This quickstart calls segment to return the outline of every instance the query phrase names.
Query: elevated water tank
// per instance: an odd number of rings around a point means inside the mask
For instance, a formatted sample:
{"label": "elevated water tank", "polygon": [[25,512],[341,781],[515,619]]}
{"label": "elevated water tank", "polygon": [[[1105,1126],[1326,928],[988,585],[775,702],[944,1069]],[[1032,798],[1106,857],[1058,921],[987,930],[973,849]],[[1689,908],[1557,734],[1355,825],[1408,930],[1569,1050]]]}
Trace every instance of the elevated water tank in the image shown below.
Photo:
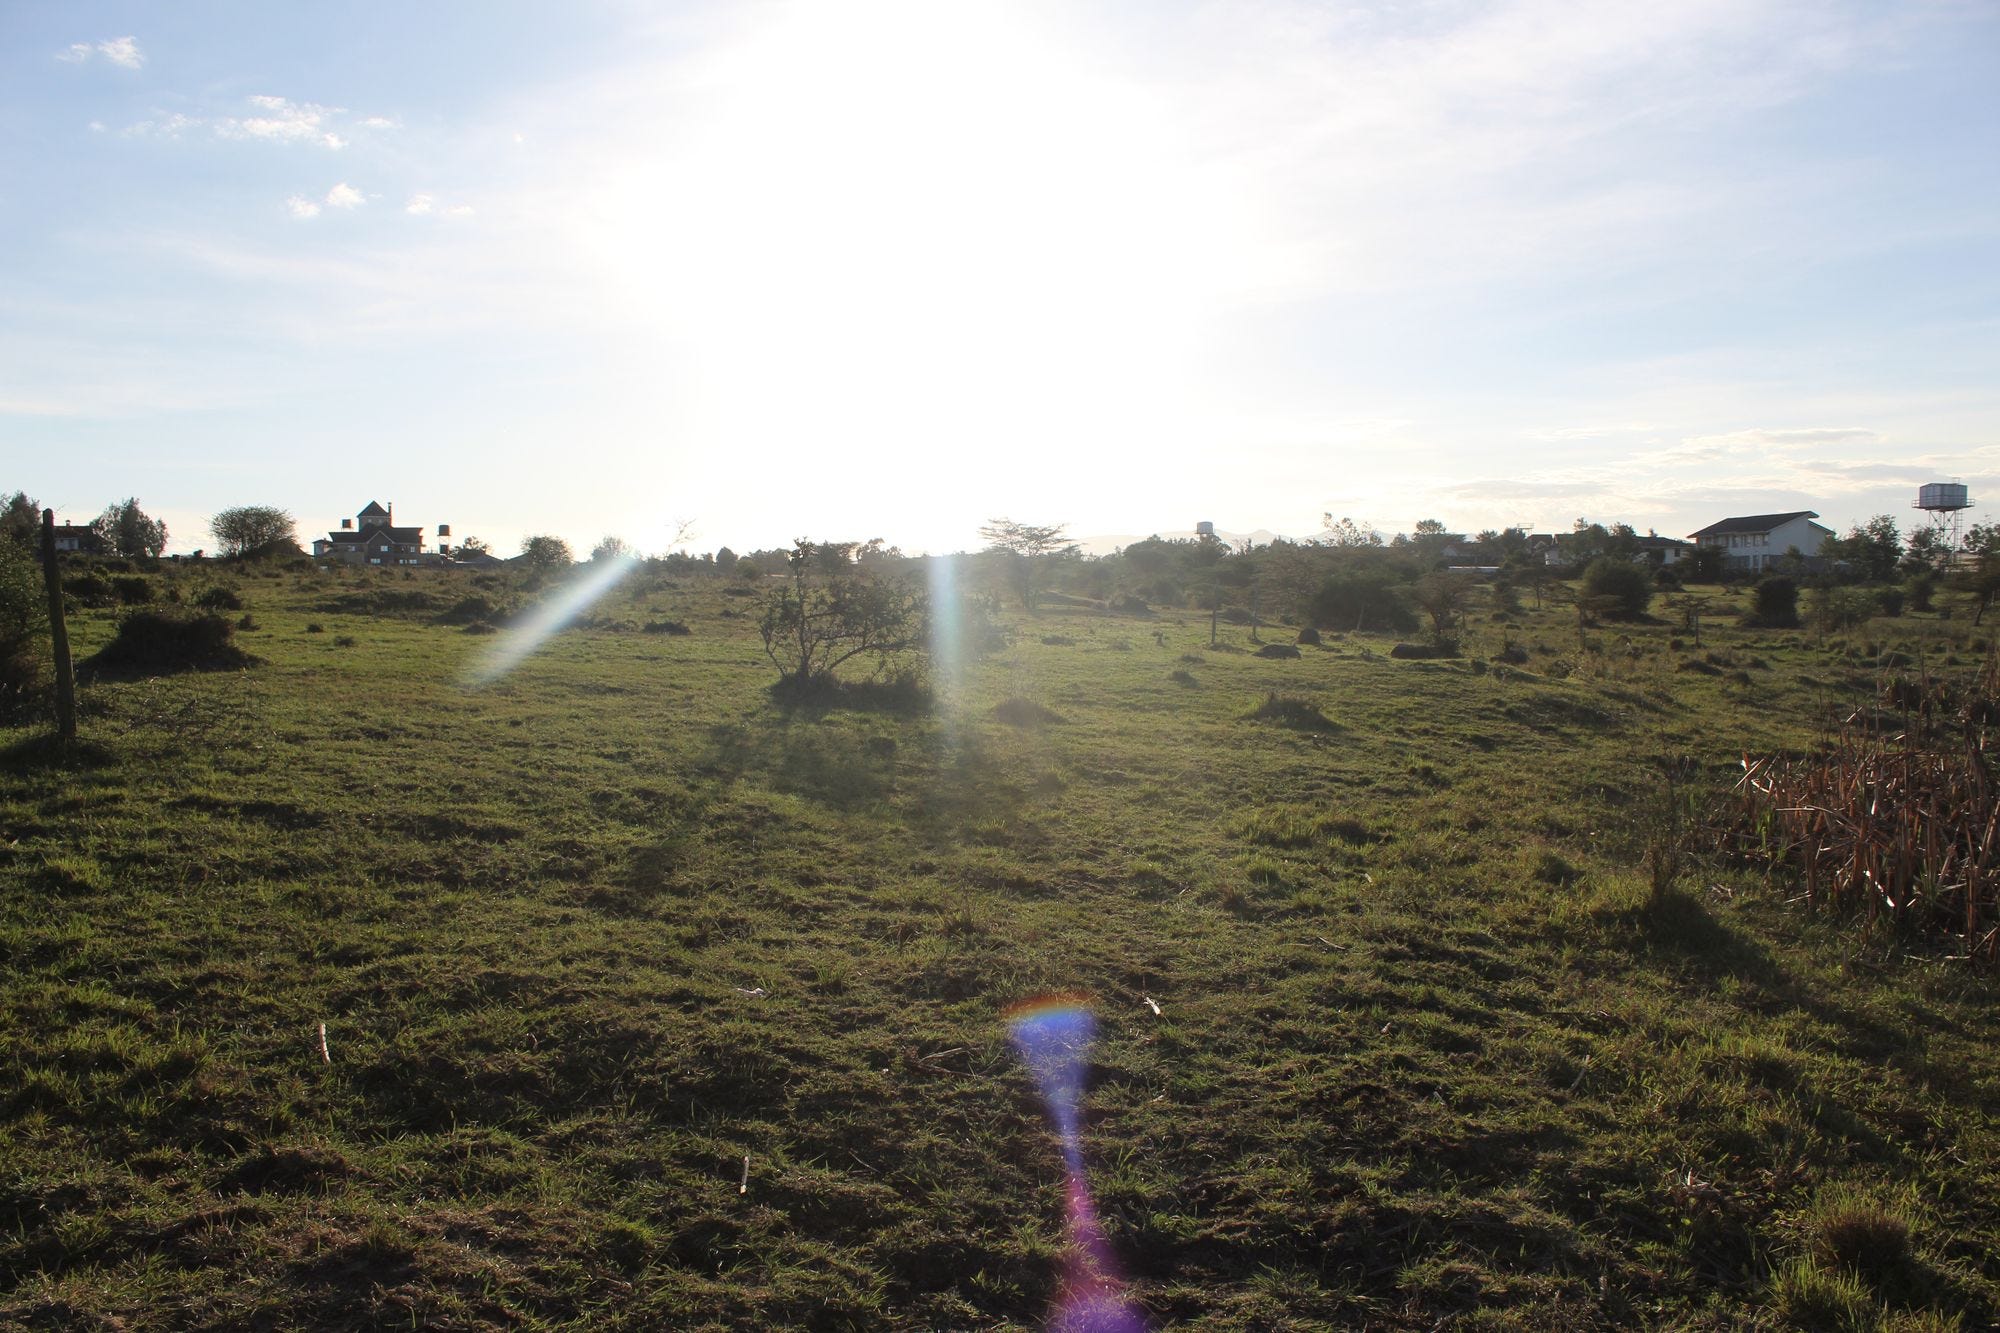
{"label": "elevated water tank", "polygon": [[1969,508],[1971,504],[1966,485],[1958,483],[1929,483],[1921,486],[1915,507],[1928,511],[1949,512]]}

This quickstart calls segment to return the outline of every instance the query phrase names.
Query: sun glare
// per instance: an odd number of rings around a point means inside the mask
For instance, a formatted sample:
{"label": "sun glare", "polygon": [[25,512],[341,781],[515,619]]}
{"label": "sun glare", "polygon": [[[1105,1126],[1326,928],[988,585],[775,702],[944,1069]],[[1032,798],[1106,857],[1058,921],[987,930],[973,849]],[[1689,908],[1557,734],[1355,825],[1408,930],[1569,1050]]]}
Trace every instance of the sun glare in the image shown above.
{"label": "sun glare", "polygon": [[628,143],[589,212],[591,254],[676,377],[676,416],[697,439],[726,453],[807,439],[908,463],[925,490],[974,484],[1028,447],[1063,463],[1078,443],[1142,442],[1156,451],[1189,420],[1199,349],[1217,306],[1242,279],[1234,258],[1252,252],[1237,205],[1193,160],[1146,91],[1081,62],[1078,45],[1010,6],[879,3],[766,11],[718,54],[679,74],[658,108],[659,124]]}

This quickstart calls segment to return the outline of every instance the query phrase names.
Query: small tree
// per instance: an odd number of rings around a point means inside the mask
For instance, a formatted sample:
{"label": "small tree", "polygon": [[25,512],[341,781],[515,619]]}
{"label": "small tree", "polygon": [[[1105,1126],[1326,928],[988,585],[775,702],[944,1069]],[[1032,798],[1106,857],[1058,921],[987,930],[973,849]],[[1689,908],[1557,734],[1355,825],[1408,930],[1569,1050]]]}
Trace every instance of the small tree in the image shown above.
{"label": "small tree", "polygon": [[297,542],[294,518],[288,511],[270,506],[239,506],[221,510],[210,520],[210,530],[224,556],[238,558],[296,550]]}
{"label": "small tree", "polygon": [[780,672],[779,689],[805,694],[829,685],[837,668],[856,657],[872,656],[880,667],[897,654],[921,650],[926,632],[926,604],[923,596],[897,578],[865,575],[855,564],[853,543],[816,543],[800,538],[788,555],[788,582],[768,597],[758,629],[767,653]]}
{"label": "small tree", "polygon": [[0,509],[0,540],[11,540],[25,549],[33,550],[38,547],[42,523],[41,506],[24,492],[16,491]]}
{"label": "small tree", "polygon": [[94,533],[103,547],[117,555],[130,558],[157,557],[164,549],[169,534],[164,522],[147,516],[140,508],[135,498],[128,498],[124,503],[108,507],[91,525]]}
{"label": "small tree", "polygon": [[1794,579],[1783,576],[1772,576],[1760,581],[1755,588],[1754,618],[1759,625],[1775,628],[1789,628],[1798,626],[1798,585]]}
{"label": "small tree", "polygon": [[456,549],[459,556],[464,557],[477,556],[490,554],[490,549],[487,543],[477,535],[467,537],[460,542]]}
{"label": "small tree", "polygon": [[1372,527],[1345,516],[1336,521],[1329,512],[1323,516],[1323,526],[1320,540],[1323,544],[1338,548],[1380,547],[1384,544],[1381,533]]}
{"label": "small tree", "polygon": [[545,570],[565,567],[573,563],[573,555],[570,547],[563,539],[550,535],[536,535],[528,538],[523,544],[522,553],[528,565],[537,570]]}
{"label": "small tree", "polygon": [[606,535],[593,549],[590,556],[591,563],[600,563],[613,560],[635,558],[636,553],[628,542],[614,535]]}
{"label": "small tree", "polygon": [[1462,575],[1434,572],[1421,577],[1412,588],[1412,599],[1431,620],[1434,639],[1440,644],[1447,642],[1469,599],[1470,581]]}
{"label": "small tree", "polygon": [[989,550],[1005,554],[1009,559],[1016,588],[1025,610],[1034,613],[1038,566],[1046,557],[1065,555],[1075,552],[1078,546],[1066,536],[1066,524],[1043,525],[1023,524],[1004,517],[991,520],[979,530],[989,543]]}
{"label": "small tree", "polygon": [[1603,556],[1592,562],[1585,571],[1582,588],[1586,598],[1605,600],[1606,614],[1614,618],[1630,620],[1643,617],[1650,603],[1654,590],[1647,571],[1629,560],[1613,556]]}

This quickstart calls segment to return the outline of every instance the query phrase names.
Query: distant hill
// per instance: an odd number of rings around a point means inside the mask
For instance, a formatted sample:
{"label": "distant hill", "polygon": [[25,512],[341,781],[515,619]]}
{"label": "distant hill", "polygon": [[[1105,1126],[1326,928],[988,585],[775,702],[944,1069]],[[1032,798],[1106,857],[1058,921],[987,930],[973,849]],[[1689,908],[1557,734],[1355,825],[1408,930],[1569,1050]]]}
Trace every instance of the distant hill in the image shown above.
{"label": "distant hill", "polygon": [[[1193,540],[1197,534],[1190,528],[1121,535],[1095,535],[1075,538],[1084,554],[1095,556],[1109,555],[1121,548],[1154,536],[1167,540]],[[1296,540],[1262,529],[1246,534],[1217,529],[1215,535],[1218,540],[1233,546],[1239,546],[1246,538],[1260,546],[1279,540]]]}

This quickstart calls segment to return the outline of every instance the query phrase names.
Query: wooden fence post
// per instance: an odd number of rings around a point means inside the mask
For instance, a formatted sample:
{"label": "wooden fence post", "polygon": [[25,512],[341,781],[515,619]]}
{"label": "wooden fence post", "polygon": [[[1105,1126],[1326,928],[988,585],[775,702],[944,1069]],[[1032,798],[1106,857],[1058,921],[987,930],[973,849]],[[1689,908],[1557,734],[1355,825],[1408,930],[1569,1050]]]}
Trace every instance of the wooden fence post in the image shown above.
{"label": "wooden fence post", "polygon": [[74,675],[67,636],[55,538],[53,509],[44,509],[42,530],[42,558],[49,603],[49,617],[56,678],[58,736],[61,743],[67,745],[76,741],[77,734]]}

